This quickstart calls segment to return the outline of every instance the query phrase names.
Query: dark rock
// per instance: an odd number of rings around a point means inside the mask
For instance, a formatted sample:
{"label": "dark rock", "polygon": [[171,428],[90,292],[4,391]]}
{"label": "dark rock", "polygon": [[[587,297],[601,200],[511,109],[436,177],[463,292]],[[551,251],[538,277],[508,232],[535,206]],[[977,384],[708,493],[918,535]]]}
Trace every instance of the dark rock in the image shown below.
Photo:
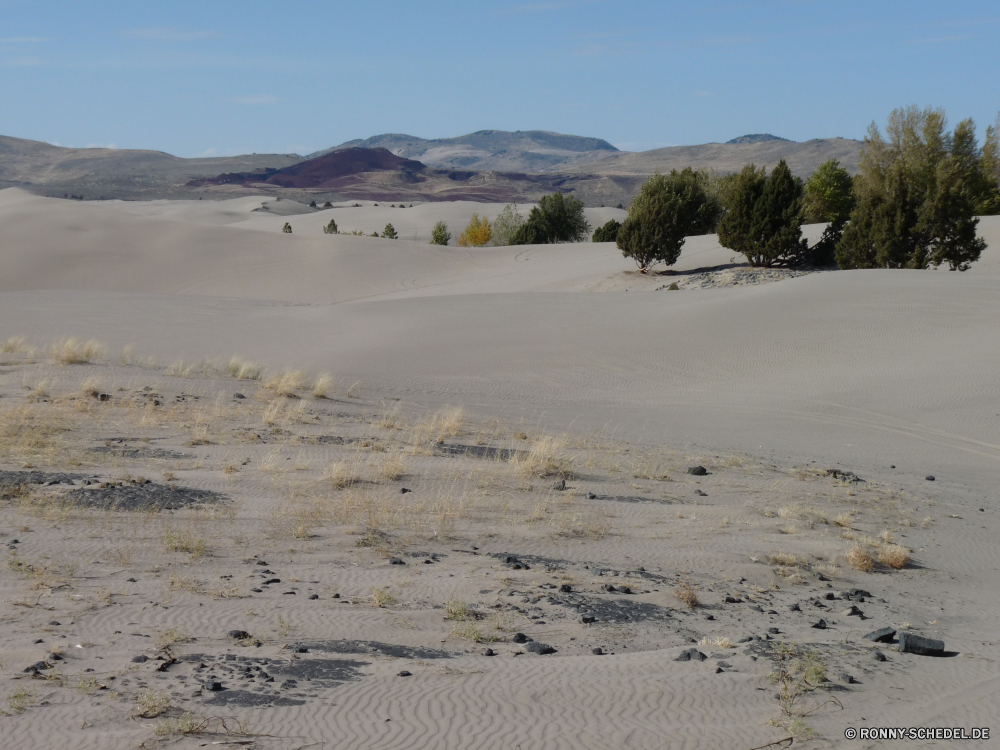
{"label": "dark rock", "polygon": [[709,614],[707,615],[706,615],[705,619],[709,621],[714,621],[716,616]]}
{"label": "dark rock", "polygon": [[582,615],[579,621],[583,624],[590,624],[596,622],[597,618],[591,615]]}
{"label": "dark rock", "polygon": [[755,604],[751,604],[748,608],[749,609],[756,612],[763,613],[764,610],[760,606]]}
{"label": "dark rock", "polygon": [[523,633],[517,632],[519,633],[515,633],[511,640],[513,643],[520,644],[528,643],[531,639]]}
{"label": "dark rock", "polygon": [[838,680],[847,684],[855,684],[857,681],[853,676],[847,673],[839,673],[837,676]]}
{"label": "dark rock", "polygon": [[389,563],[391,565],[406,565],[405,561],[399,558],[390,558]]}
{"label": "dark rock", "polygon": [[613,585],[609,583],[610,584],[603,584],[602,589],[606,592],[612,593],[617,591],[617,588]]}
{"label": "dark rock", "polygon": [[134,578],[130,578],[125,582],[136,582],[138,581]]}
{"label": "dark rock", "polygon": [[284,592],[283,591],[283,595],[297,595],[297,592],[292,590]]}
{"label": "dark rock", "polygon": [[881,651],[875,650],[872,653],[873,657],[876,661],[883,662],[887,661],[886,657]]}
{"label": "dark rock", "polygon": [[752,636],[748,636],[738,640],[737,643],[746,643],[751,642],[754,640]]}
{"label": "dark rock", "polygon": [[531,653],[535,653],[541,655],[553,654],[557,651],[549,645],[540,643],[536,641],[532,641],[525,646],[525,650]]}
{"label": "dark rock", "polygon": [[896,633],[896,630],[892,628],[886,627],[871,632],[863,636],[865,639],[876,642],[891,643]]}
{"label": "dark rock", "polygon": [[240,393],[236,392],[238,393],[234,393],[234,399],[241,400],[245,399],[246,397],[244,394]]}
{"label": "dark rock", "polygon": [[52,669],[52,665],[47,662],[43,661],[39,661],[28,667],[23,670],[26,673],[37,673],[45,670]]}
{"label": "dark rock", "polygon": [[725,661],[718,661],[716,666],[726,669],[731,669],[732,665]]}
{"label": "dark rock", "polygon": [[332,595],[333,600],[334,599],[338,599],[342,597],[341,596],[339,593],[336,593]]}
{"label": "dark rock", "polygon": [[596,647],[592,649],[592,654],[597,655],[604,655],[604,650],[600,647]]}
{"label": "dark rock", "polygon": [[280,683],[279,688],[282,689],[289,689],[296,688],[298,684],[297,680],[291,679],[287,679]]}
{"label": "dark rock", "polygon": [[767,632],[771,634],[780,634],[780,629],[776,627],[770,627]]}
{"label": "dark rock", "polygon": [[246,639],[251,637],[247,631],[243,630],[234,629],[227,632],[227,636],[235,640],[241,640]]}
{"label": "dark rock", "polygon": [[828,626],[824,619],[820,619],[815,623],[811,625],[812,628],[819,629],[826,629]]}
{"label": "dark rock", "polygon": [[837,598],[835,593],[831,592],[828,592],[825,596],[824,598],[829,601],[830,600],[834,600]]}
{"label": "dark rock", "polygon": [[552,489],[556,490],[561,491],[566,489],[566,483],[564,479],[560,479],[552,485]]}
{"label": "dark rock", "polygon": [[871,598],[872,594],[866,590],[857,588],[853,588],[844,592],[844,597],[861,600],[867,598]]}
{"label": "dark rock", "polygon": [[899,637],[899,651],[902,653],[910,653],[918,655],[938,656],[943,655],[945,646],[944,642],[940,640],[926,638],[909,633],[902,633]]}
{"label": "dark rock", "polygon": [[725,670],[721,667],[717,667],[716,671],[715,672],[716,674],[721,673],[723,673]]}
{"label": "dark rock", "polygon": [[310,600],[318,600],[319,598],[318,594],[312,594],[307,598]]}
{"label": "dark rock", "polygon": [[220,681],[212,681],[204,684],[203,689],[212,692],[218,692],[224,689]]}
{"label": "dark rock", "polygon": [[687,468],[687,472],[689,475],[700,476],[706,476],[708,473],[706,467],[700,466],[695,466]]}
{"label": "dark rock", "polygon": [[789,606],[789,611],[799,612],[801,611],[800,604],[796,603]]}
{"label": "dark rock", "polygon": [[265,566],[265,568],[268,564],[266,561],[262,560],[258,560],[255,565],[261,566]]}
{"label": "dark rock", "polygon": [[62,624],[58,621],[54,620],[48,623],[49,626],[59,626]]}
{"label": "dark rock", "polygon": [[251,591],[255,593],[262,593],[263,591],[263,589],[259,588],[252,588]]}
{"label": "dark rock", "polygon": [[706,493],[699,489],[695,489],[694,494],[697,496],[704,497],[708,497],[707,493]]}
{"label": "dark rock", "polygon": [[683,651],[675,660],[676,661],[685,662],[694,660],[697,661],[703,661],[707,659],[706,655],[695,648],[690,648]]}
{"label": "dark rock", "polygon": [[400,494],[405,494],[413,492],[411,491],[413,490],[404,487],[400,489]]}
{"label": "dark rock", "polygon": [[724,603],[740,603],[742,600],[738,598],[731,596],[726,596],[724,601],[726,602]]}
{"label": "dark rock", "polygon": [[407,670],[403,670],[398,673],[399,678],[400,677],[406,677],[413,676],[411,672]]}
{"label": "dark rock", "polygon": [[592,500],[597,498],[596,494],[592,492],[588,492],[586,495],[587,499],[591,499]]}
{"label": "dark rock", "polygon": [[824,582],[829,581],[829,578],[822,573],[821,572],[817,572],[815,577],[819,580]]}
{"label": "dark rock", "polygon": [[486,648],[482,650],[482,655],[488,657],[496,656],[496,652],[491,648]]}
{"label": "dark rock", "polygon": [[841,612],[841,616],[847,616],[864,617],[863,611],[856,606],[852,605],[850,608]]}
{"label": "dark rock", "polygon": [[293,653],[309,653],[309,648],[301,645],[293,647]]}
{"label": "dark rock", "polygon": [[632,590],[629,586],[625,585],[618,587],[618,592],[625,594],[633,594]]}
{"label": "dark rock", "polygon": [[571,593],[572,591],[572,586],[569,584],[563,584],[559,587],[559,591],[563,593]]}
{"label": "dark rock", "polygon": [[132,657],[131,662],[134,663],[144,663],[148,661],[149,657],[141,654],[136,656]]}
{"label": "dark rock", "polygon": [[935,476],[933,475],[927,475],[925,478],[926,481],[935,481]]}

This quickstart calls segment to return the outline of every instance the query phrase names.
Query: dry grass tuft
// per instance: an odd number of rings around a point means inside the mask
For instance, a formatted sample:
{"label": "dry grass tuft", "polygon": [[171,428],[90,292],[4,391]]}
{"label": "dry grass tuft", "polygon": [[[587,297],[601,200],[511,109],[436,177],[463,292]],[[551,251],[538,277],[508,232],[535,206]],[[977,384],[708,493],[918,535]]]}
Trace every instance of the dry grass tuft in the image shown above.
{"label": "dry grass tuft", "polygon": [[314,382],[312,389],[312,394],[315,399],[324,399],[328,398],[330,393],[333,389],[334,383],[333,378],[328,374],[325,373],[318,376]]}
{"label": "dry grass tuft", "polygon": [[856,569],[863,572],[872,572],[875,567],[875,562],[868,550],[862,544],[856,544],[845,553],[845,557],[850,565]]}
{"label": "dry grass tuft", "polygon": [[33,349],[25,337],[15,336],[7,339],[0,347],[0,352],[5,353],[31,353]]}
{"label": "dry grass tuft", "polygon": [[392,605],[396,603],[396,598],[392,595],[387,587],[376,587],[373,590],[370,598],[373,606],[379,608],[384,608]]}
{"label": "dry grass tuft", "polygon": [[536,442],[525,457],[513,459],[523,474],[542,478],[556,476],[568,479],[572,477],[572,458],[563,452],[565,442],[563,438],[543,437]]}
{"label": "dry grass tuft", "polygon": [[895,569],[900,569],[906,566],[910,560],[910,552],[905,547],[895,544],[886,544],[878,547],[878,561],[883,564]]}
{"label": "dry grass tuft", "polygon": [[137,701],[138,716],[144,718],[152,718],[160,715],[166,712],[170,709],[171,705],[169,696],[165,693],[151,689],[147,689],[139,693]]}
{"label": "dry grass tuft", "polygon": [[192,555],[193,558],[199,558],[205,554],[206,550],[206,543],[204,539],[196,535],[191,529],[177,530],[169,528],[164,531],[164,542],[168,551],[184,552]]}
{"label": "dry grass tuft", "polygon": [[705,636],[699,641],[698,645],[703,646],[713,646],[725,649],[732,649],[736,647],[736,645],[730,638],[721,636],[712,638]]}
{"label": "dry grass tuft", "polygon": [[768,555],[769,564],[774,565],[794,567],[800,565],[801,561],[797,556],[786,552],[775,552]]}
{"label": "dry grass tuft", "polygon": [[850,529],[853,525],[853,516],[849,513],[844,513],[834,517],[834,524],[840,527]]}
{"label": "dry grass tuft", "polygon": [[229,375],[239,380],[258,380],[262,377],[263,369],[256,364],[242,360],[235,356],[230,359],[226,369]]}
{"label": "dry grass tuft", "polygon": [[681,582],[674,593],[678,599],[691,609],[700,606],[700,602],[694,588],[687,582]]}
{"label": "dry grass tuft", "polygon": [[297,392],[306,388],[308,383],[305,375],[302,371],[294,370],[285,370],[266,379],[263,385],[265,389],[273,391],[276,395],[290,397],[297,397]]}
{"label": "dry grass tuft", "polygon": [[61,364],[83,364],[103,360],[106,354],[106,346],[95,340],[89,340],[85,342],[72,338],[60,340],[54,343],[50,349],[50,355],[55,362]]}

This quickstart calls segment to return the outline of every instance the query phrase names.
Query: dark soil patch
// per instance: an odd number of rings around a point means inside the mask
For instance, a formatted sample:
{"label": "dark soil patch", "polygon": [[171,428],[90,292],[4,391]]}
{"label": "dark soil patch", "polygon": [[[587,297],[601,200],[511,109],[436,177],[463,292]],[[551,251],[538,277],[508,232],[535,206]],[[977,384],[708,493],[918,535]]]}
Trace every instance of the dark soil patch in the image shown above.
{"label": "dark soil patch", "polygon": [[637,496],[612,496],[598,495],[592,499],[616,502],[635,503],[673,504],[675,502],[668,499],[652,498]]}
{"label": "dark soil patch", "polygon": [[202,504],[220,502],[226,499],[224,495],[213,491],[164,485],[150,482],[146,484],[124,484],[100,488],[80,488],[72,490],[66,495],[66,501],[82,506],[104,510],[124,511],[173,510]]}
{"label": "dark soil patch", "polygon": [[441,455],[466,456],[478,459],[490,460],[509,461],[526,457],[528,452],[515,449],[507,449],[488,446],[452,444],[442,443],[435,446],[435,452]]}
{"label": "dark soil patch", "polygon": [[549,603],[573,609],[582,616],[594,617],[596,622],[612,622],[617,623],[651,621],[664,621],[671,617],[671,610],[662,606],[627,598],[607,599],[582,595],[560,596],[548,596]]}
{"label": "dark soil patch", "polygon": [[254,708],[259,707],[278,707],[304,705],[307,701],[300,699],[287,698],[279,695],[260,693],[242,690],[227,690],[215,694],[215,698],[205,701],[205,705],[216,706],[230,706]]}
{"label": "dark soil patch", "polygon": [[38,471],[0,471],[0,490],[32,484],[37,485],[44,485],[71,484],[89,478],[83,475],[63,473],[50,473]]}
{"label": "dark soil patch", "polygon": [[176,460],[192,458],[191,454],[185,454],[164,449],[140,447],[136,448],[109,446],[90,448],[90,452],[109,455],[114,458],[133,460]]}
{"label": "dark soil patch", "polygon": [[438,650],[404,646],[372,641],[346,640],[314,641],[294,644],[293,648],[303,647],[313,651],[326,653],[375,655],[409,659],[443,659],[452,657],[451,653]]}

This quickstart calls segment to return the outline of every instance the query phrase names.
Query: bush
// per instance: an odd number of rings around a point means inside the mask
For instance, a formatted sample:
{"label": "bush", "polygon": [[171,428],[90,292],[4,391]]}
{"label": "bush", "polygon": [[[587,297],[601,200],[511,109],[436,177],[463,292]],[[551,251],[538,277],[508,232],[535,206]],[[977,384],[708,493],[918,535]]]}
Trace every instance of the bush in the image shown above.
{"label": "bush", "polygon": [[381,236],[382,238],[393,239],[393,240],[398,239],[398,235],[396,231],[391,223],[387,223],[385,227]]}
{"label": "bush", "polygon": [[434,226],[432,230],[430,244],[437,245],[448,246],[452,236],[445,221],[438,221]]}
{"label": "bush", "polygon": [[541,197],[538,206],[532,208],[526,222],[512,234],[510,245],[557,243],[562,242],[577,242],[585,240],[589,236],[591,228],[584,215],[584,206],[581,200],[571,196],[567,197],[560,193]]}
{"label": "bush", "polygon": [[809,223],[829,223],[818,243],[810,249],[811,261],[820,265],[828,265],[835,262],[835,250],[842,237],[844,229],[856,202],[853,186],[854,182],[853,177],[834,159],[830,159],[819,167],[808,180],[805,186],[803,206],[804,220]]}
{"label": "bush", "polygon": [[604,225],[596,229],[592,237],[592,242],[596,243],[601,242],[616,242],[622,224],[613,218]]}
{"label": "bush", "polygon": [[338,227],[334,219],[331,219],[329,223],[323,228],[323,232],[327,234],[338,234]]}
{"label": "bush", "polygon": [[524,217],[518,212],[515,204],[507,204],[491,226],[491,236],[492,244],[496,246],[506,246],[512,244],[511,239],[525,222]]}
{"label": "bush", "polygon": [[901,268],[922,269],[947,263],[951,270],[967,270],[987,246],[976,234],[976,212],[1000,201],[996,183],[988,176],[992,155],[996,150],[996,130],[987,130],[987,146],[981,151],[976,142],[974,121],[966,119],[951,134],[944,131],[946,120],[943,110],[909,108],[892,111],[885,137],[873,122],[866,137],[856,184],[858,200],[835,253],[840,268]]}
{"label": "bush", "polygon": [[317,208],[317,205],[315,200],[313,200],[309,203],[309,207],[313,208]]}
{"label": "bush", "polygon": [[477,213],[473,213],[472,217],[466,228],[459,237],[458,241],[458,245],[462,247],[482,247],[488,244],[490,241],[492,233],[491,226],[488,220],[484,217],[480,219]]}
{"label": "bush", "polygon": [[326,201],[323,205],[324,210],[325,209],[329,209],[333,207],[333,206],[332,202],[328,201]]}
{"label": "bush", "polygon": [[667,176],[655,174],[642,186],[640,193],[630,205],[628,216],[618,232],[616,241],[624,256],[632,258],[643,273],[659,261],[671,265],[677,261],[686,236],[707,232],[715,224],[718,211],[717,204],[710,200],[703,186],[703,178],[688,167],[680,173],[674,170]]}
{"label": "bush", "polygon": [[282,231],[284,232],[282,233],[292,233],[292,228],[290,224],[291,223],[286,222],[283,227]]}
{"label": "bush", "polygon": [[768,177],[763,168],[758,169],[752,164],[745,166],[735,185],[731,208],[718,224],[719,243],[744,255],[753,267],[796,266],[805,261],[808,255],[808,246],[801,237],[803,191],[801,180],[793,177],[783,158]]}

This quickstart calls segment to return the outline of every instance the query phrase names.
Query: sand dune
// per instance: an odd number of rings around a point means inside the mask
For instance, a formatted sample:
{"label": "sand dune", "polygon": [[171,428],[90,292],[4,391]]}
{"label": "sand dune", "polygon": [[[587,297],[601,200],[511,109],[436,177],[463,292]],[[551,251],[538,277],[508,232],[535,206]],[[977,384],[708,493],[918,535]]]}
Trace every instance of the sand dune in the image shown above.
{"label": "sand dune", "polygon": [[[973,271],[823,271],[772,283],[668,292],[668,282],[736,263],[714,237],[690,237],[673,273],[642,276],[610,243],[475,249],[427,245],[429,227],[442,218],[457,232],[474,210],[492,218],[503,206],[459,203],[259,211],[262,196],[222,202],[80,203],[0,191],[0,341],[17,334],[40,346],[67,335],[106,343],[108,359],[68,367],[19,345],[0,357],[0,471],[73,471],[77,490],[137,475],[223,496],[234,510],[122,514],[57,509],[63,487],[49,484],[3,506],[5,539],[16,562],[3,582],[4,687],[33,687],[30,707],[6,720],[10,747],[126,748],[153,741],[153,726],[186,712],[240,716],[281,749],[317,742],[380,748],[752,748],[786,737],[769,680],[779,642],[819,651],[833,680],[813,695],[838,699],[806,717],[821,747],[841,747],[846,726],[986,726],[992,717],[997,681],[996,533],[1000,422],[995,372],[1000,371],[1000,216],[980,222],[989,248]],[[861,633],[884,626],[945,639],[955,658],[924,658],[879,645],[887,660],[877,663]],[[913,554],[910,565],[862,573],[845,561],[850,544],[877,545],[882,530]],[[530,450],[557,435],[571,470],[566,492],[518,465]],[[307,373],[286,398],[274,383],[229,378],[224,363],[235,353],[272,371],[299,367]],[[444,612],[458,600],[483,616],[467,621],[498,638],[493,659]],[[172,693],[174,712],[130,722],[140,686]],[[66,687],[21,672],[64,642]],[[180,661],[159,673],[151,639],[171,633],[197,638],[171,647]],[[321,234],[330,216],[344,229],[379,230],[391,220],[401,240]],[[54,441],[48,453],[26,454],[18,421],[40,416],[36,436]],[[193,530],[202,535],[204,556],[165,546],[166,536]],[[551,656],[524,653],[510,640],[515,628],[557,649]],[[278,675],[264,685],[226,667],[226,655]],[[681,581],[692,581],[704,606],[688,611],[673,593]],[[326,371],[333,382],[328,399],[311,396],[313,378]],[[253,630],[260,648],[225,638],[232,627]],[[180,748],[233,738],[173,735]],[[260,707],[228,703],[238,682]],[[210,671],[230,688],[217,693],[200,687]],[[341,486],[332,485],[334,464],[358,474]],[[705,662],[675,662],[691,646],[709,655]],[[308,668],[342,670],[305,686]],[[590,208],[592,225],[625,212]],[[581,622],[581,607],[604,607],[597,622]],[[411,650],[396,656],[372,650],[371,641]],[[865,482],[829,476],[833,467],[855,471]],[[80,568],[54,581],[68,555]],[[377,591],[392,593],[396,603],[372,606]],[[684,473],[696,462],[709,468],[704,477]],[[87,693],[91,673],[106,686]],[[503,561],[519,554],[530,571]],[[867,619],[845,612],[854,601]]]}

